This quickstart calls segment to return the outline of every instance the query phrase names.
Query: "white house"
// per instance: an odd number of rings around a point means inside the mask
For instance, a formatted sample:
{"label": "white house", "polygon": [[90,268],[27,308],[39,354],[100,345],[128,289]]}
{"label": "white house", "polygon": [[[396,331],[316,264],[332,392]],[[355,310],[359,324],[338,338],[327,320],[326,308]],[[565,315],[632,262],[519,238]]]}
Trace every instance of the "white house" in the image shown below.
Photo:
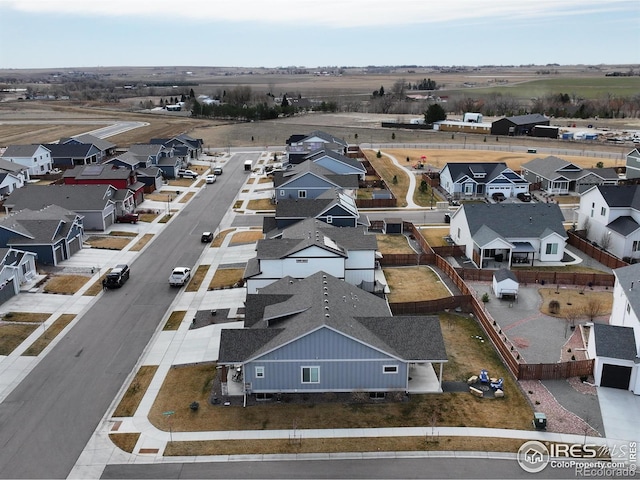
{"label": "white house", "polygon": [[456,245],[464,246],[466,256],[481,268],[501,268],[502,262],[506,262],[507,266],[514,264],[533,264],[534,260],[540,262],[559,262],[563,260],[566,241],[568,237],[563,225],[563,216],[558,204],[534,203],[510,203],[490,204],[468,203],[463,205],[451,216],[450,227],[450,236]]}
{"label": "white house", "polygon": [[0,248],[0,304],[20,292],[20,286],[34,278],[37,274],[36,267],[36,262],[37,254],[20,250],[8,247],[10,248]]}
{"label": "white house", "polygon": [[247,263],[244,277],[246,281],[247,293],[256,293],[259,289],[287,276],[299,279],[305,278],[319,271],[323,271],[349,283],[370,291],[375,291],[375,279],[377,240],[375,235],[367,233],[365,227],[335,227],[317,219],[309,218],[282,229],[269,233],[269,238],[257,241],[256,256]]}
{"label": "white house", "polygon": [[640,151],[637,147],[627,154],[626,159],[626,173],[625,175],[627,179],[631,179],[640,178]]}
{"label": "white house", "polygon": [[613,304],[609,324],[594,324],[589,333],[588,351],[589,357],[594,359],[594,378],[597,386],[618,388],[632,391],[635,395],[640,395],[640,357],[639,353],[640,339],[640,321],[638,315],[640,311],[640,263],[614,270],[615,281],[613,293]]}
{"label": "white house", "polygon": [[577,217],[577,229],[586,231],[587,239],[594,242],[615,256],[622,259],[640,259],[640,185],[626,185],[624,186],[600,186],[592,187],[581,195],[579,207],[576,211]]}
{"label": "white house", "polygon": [[35,144],[29,145],[9,145],[2,155],[2,159],[22,165],[28,168],[29,175],[41,175],[49,173],[52,169],[52,162],[51,151],[42,145]]}

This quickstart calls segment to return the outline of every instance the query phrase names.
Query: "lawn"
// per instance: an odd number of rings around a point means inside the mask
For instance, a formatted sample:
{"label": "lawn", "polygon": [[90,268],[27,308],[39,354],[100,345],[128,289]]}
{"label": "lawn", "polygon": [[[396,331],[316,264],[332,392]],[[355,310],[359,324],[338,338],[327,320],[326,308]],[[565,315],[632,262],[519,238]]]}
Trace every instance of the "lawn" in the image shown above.
{"label": "lawn", "polygon": [[271,199],[256,199],[248,201],[246,209],[250,210],[259,211],[275,211],[275,205],[271,201]]}
{"label": "lawn", "polygon": [[186,311],[173,311],[170,315],[163,328],[163,331],[173,331],[178,329],[180,325],[186,314]]}
{"label": "lawn", "polygon": [[[593,291],[589,289],[577,289],[561,287],[562,288],[540,288],[539,293],[542,298],[542,303],[540,309],[544,314],[563,318],[567,316],[572,316],[577,315],[581,317],[597,317],[611,314],[613,299],[613,291]],[[549,304],[553,301],[557,301],[559,303],[557,313],[550,312]],[[590,321],[594,318],[588,318]]]}
{"label": "lawn", "polygon": [[114,417],[130,417],[134,415],[152,380],[158,368],[155,364],[151,366],[141,366],[115,410],[113,414]]}
{"label": "lawn", "polygon": [[185,290],[185,291],[190,292],[194,292],[198,290],[202,283],[209,269],[210,265],[199,265],[195,272],[192,271],[191,278]]}
{"label": "lawn", "polygon": [[0,320],[0,355],[8,355],[16,348],[52,314],[49,313],[13,312],[7,312]]}
{"label": "lawn", "polygon": [[23,355],[28,356],[38,356],[57,336],[76,316],[75,314],[62,314],[59,318],[55,320],[53,324],[48,327],[39,338],[35,340],[33,344],[27,348]]}
{"label": "lawn", "polygon": [[129,235],[118,234],[114,236],[114,233],[107,235],[92,235],[84,242],[90,244],[93,248],[113,250],[121,250],[127,246],[131,241],[131,237],[137,236],[137,234],[132,232],[127,232]]}
{"label": "lawn", "polygon": [[210,247],[220,247],[222,244],[226,236],[231,232],[235,231],[235,229],[228,229],[221,232],[219,232],[212,242]]}
{"label": "lawn", "polygon": [[[286,429],[331,428],[352,428],[428,426],[433,424],[441,426],[478,427],[518,429],[531,429],[532,410],[517,384],[512,380],[490,342],[481,343],[476,337],[484,333],[473,318],[448,314],[441,316],[441,324],[449,361],[444,367],[444,380],[463,381],[485,367],[493,376],[505,378],[505,397],[501,399],[477,398],[467,393],[412,395],[406,401],[375,403],[359,403],[355,395],[352,401],[345,403],[332,401],[331,393],[324,396],[326,400],[308,404],[288,403],[268,403],[247,407],[210,405],[208,400],[217,370],[215,364],[172,367],[168,373],[149,414],[150,421],[161,430],[168,430],[168,420],[162,413],[170,410],[175,412],[171,419],[171,426],[174,431],[209,431]],[[196,412],[188,407],[195,400],[201,405]],[[342,445],[341,450],[350,451],[349,445]]]}
{"label": "lawn", "polygon": [[261,230],[251,230],[247,231],[241,231],[234,234],[233,235],[228,245],[236,245],[241,244],[254,243],[263,238],[264,236]]}
{"label": "lawn", "polygon": [[152,234],[144,234],[142,238],[135,243],[130,249],[130,251],[141,251],[144,246],[150,242],[154,235]]}
{"label": "lawn", "polygon": [[427,242],[431,247],[446,246],[447,244],[444,239],[445,236],[449,235],[449,227],[431,227],[427,228],[421,228],[418,230],[420,234]]}
{"label": "lawn", "polygon": [[44,286],[44,292],[47,293],[56,294],[73,295],[90,280],[91,277],[79,275],[56,275],[48,279]]}
{"label": "lawn", "polygon": [[208,289],[211,290],[213,289],[228,288],[232,287],[237,284],[243,280],[244,270],[243,268],[236,268],[220,269],[219,267],[216,271],[209,285]]}
{"label": "lawn", "polygon": [[402,234],[376,234],[376,237],[378,245],[378,250],[383,256],[386,254],[416,254],[409,244],[407,237]]}
{"label": "lawn", "polygon": [[[406,201],[409,185],[409,174],[402,169],[396,166],[388,156],[383,155],[378,159],[376,152],[369,150],[364,152],[366,157],[379,175],[386,183],[388,187],[397,199],[399,208],[407,205]],[[397,181],[394,181],[394,176]]]}
{"label": "lawn", "polygon": [[388,296],[389,303],[397,303],[434,300],[451,296],[450,292],[433,270],[427,266],[411,266],[413,267],[384,268],[383,270],[391,292]]}

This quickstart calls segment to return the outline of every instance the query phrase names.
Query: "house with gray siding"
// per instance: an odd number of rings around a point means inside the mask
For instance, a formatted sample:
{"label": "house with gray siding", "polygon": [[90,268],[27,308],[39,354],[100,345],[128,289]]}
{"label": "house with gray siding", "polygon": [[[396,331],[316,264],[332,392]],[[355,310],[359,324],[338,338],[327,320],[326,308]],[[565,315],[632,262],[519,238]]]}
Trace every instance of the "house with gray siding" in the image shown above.
{"label": "house with gray siding", "polygon": [[325,271],[333,276],[371,292],[376,290],[384,292],[384,285],[375,282],[377,250],[377,238],[375,234],[368,233],[366,227],[336,227],[313,218],[308,218],[283,229],[270,232],[267,238],[258,240],[256,247],[256,256],[248,261],[244,276],[248,293],[255,293],[262,288],[286,276],[301,279],[320,271]]}
{"label": "house with gray siding", "polygon": [[305,157],[305,161],[310,161],[319,165],[336,174],[347,175],[356,175],[360,180],[364,180],[366,175],[366,169],[363,164],[359,160],[349,157],[337,152],[323,148],[323,149],[317,151],[309,154]]}
{"label": "house with gray siding", "polygon": [[586,169],[555,156],[550,156],[545,158],[537,158],[522,165],[521,169],[523,178],[532,184],[539,184],[539,190],[552,194],[580,194],[596,185],[618,185],[618,175],[614,168],[594,168]]}
{"label": "house with gray siding", "polygon": [[30,176],[43,175],[49,173],[53,167],[51,155],[51,151],[40,144],[31,144],[29,145],[9,145],[2,154],[2,159],[21,165],[27,168]]}
{"label": "house with gray siding", "polygon": [[44,146],[50,150],[53,166],[60,169],[65,169],[80,165],[88,165],[97,163],[100,158],[100,151],[92,144],[75,143],[59,144],[45,144]]}
{"label": "house with gray siding", "polygon": [[38,186],[27,186],[13,192],[5,201],[3,205],[6,213],[27,209],[32,210],[40,210],[52,204],[74,212],[82,216],[84,231],[104,231],[114,223],[117,211],[116,188],[110,185],[97,185],[60,185]]}
{"label": "house with gray siding", "polygon": [[[218,365],[222,367],[223,394],[231,392],[228,385],[232,372],[241,371],[243,376],[241,395],[256,395],[339,392],[366,392],[370,393],[405,392],[420,393],[441,392],[442,366],[448,360],[437,316],[393,317],[385,300],[321,271],[301,280],[286,277],[263,288],[256,294],[247,294],[244,329],[222,329]],[[429,374],[418,375],[416,369],[422,369]]]}
{"label": "house with gray siding", "polygon": [[115,152],[117,145],[105,139],[103,139],[91,134],[83,134],[72,137],[67,137],[60,139],[59,143],[64,144],[89,144],[94,146],[99,151],[98,160],[99,162],[115,154]]}
{"label": "house with gray siding", "polygon": [[507,198],[516,196],[520,193],[528,193],[530,183],[512,170],[503,162],[494,163],[480,162],[458,163],[446,163],[440,173],[440,186],[453,198],[457,199],[467,197],[485,196],[490,197],[495,193],[503,193]]}
{"label": "house with gray siding", "polygon": [[274,217],[264,217],[263,232],[267,233],[274,229],[281,229],[307,218],[314,218],[335,226],[344,227],[354,227],[360,225],[370,226],[369,218],[360,214],[353,198],[335,189],[330,189],[314,199],[288,199],[280,200],[276,205],[276,212]]}
{"label": "house with gray siding", "polygon": [[38,263],[57,266],[61,261],[69,259],[72,255],[82,249],[82,242],[84,231],[82,217],[76,213],[55,205],[51,205],[39,210],[20,210],[0,219],[0,248],[11,248],[31,252],[37,255]]}
{"label": "house with gray siding", "polygon": [[638,148],[634,148],[633,150],[626,155],[626,175],[625,175],[627,179],[635,179],[640,178],[640,151]]}
{"label": "house with gray siding", "polygon": [[286,140],[287,148],[286,147],[288,163],[297,164],[302,162],[308,154],[321,150],[332,151],[343,155],[347,153],[348,147],[347,142],[342,139],[322,131],[314,131],[307,135],[293,135]]}
{"label": "house with gray siding", "polygon": [[359,184],[357,175],[346,175],[336,174],[322,166],[311,161],[306,161],[288,170],[275,172],[273,179],[276,201],[287,199],[311,199],[316,198],[328,190],[338,189],[349,196],[355,197]]}

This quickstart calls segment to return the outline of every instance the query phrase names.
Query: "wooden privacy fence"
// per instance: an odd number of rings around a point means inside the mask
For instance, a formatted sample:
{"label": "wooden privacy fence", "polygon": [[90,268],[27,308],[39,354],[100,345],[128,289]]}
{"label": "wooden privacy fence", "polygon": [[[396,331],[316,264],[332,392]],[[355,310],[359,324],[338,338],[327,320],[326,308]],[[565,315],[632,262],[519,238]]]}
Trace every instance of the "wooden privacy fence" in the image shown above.
{"label": "wooden privacy fence", "polygon": [[613,269],[624,267],[630,265],[627,263],[617,258],[586,240],[580,237],[571,231],[568,231],[568,244],[573,246],[592,258],[606,266]]}
{"label": "wooden privacy fence", "polygon": [[380,266],[406,266],[427,265],[434,264],[435,254],[431,253],[412,254],[406,253],[408,254],[385,254],[379,260]]}
{"label": "wooden privacy fence", "polygon": [[517,376],[518,380],[548,380],[563,379],[571,377],[588,376],[593,373],[594,363],[593,359],[583,360],[557,363],[547,364],[529,364],[523,363],[519,364]]}
{"label": "wooden privacy fence", "polygon": [[[514,273],[520,283],[526,286],[528,284],[551,285],[575,285],[590,286],[613,287],[615,279],[614,274],[598,273],[562,272],[549,272],[530,270],[525,270],[511,269],[512,273]],[[469,281],[482,281],[491,282],[493,278],[494,270],[463,268],[457,268],[456,270],[463,279]]]}

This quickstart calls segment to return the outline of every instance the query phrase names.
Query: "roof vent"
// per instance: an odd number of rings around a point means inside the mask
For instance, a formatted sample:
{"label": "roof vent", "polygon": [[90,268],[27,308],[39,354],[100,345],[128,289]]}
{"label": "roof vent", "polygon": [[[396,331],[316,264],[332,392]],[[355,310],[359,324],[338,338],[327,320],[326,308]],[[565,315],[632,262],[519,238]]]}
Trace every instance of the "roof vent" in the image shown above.
{"label": "roof vent", "polygon": [[324,295],[327,296],[328,296],[328,294],[325,290]]}
{"label": "roof vent", "polygon": [[327,285],[328,282],[325,280],[323,282],[324,285]]}
{"label": "roof vent", "polygon": [[328,312],[329,308],[328,306],[327,306],[325,306],[325,310],[327,310]]}
{"label": "roof vent", "polygon": [[326,312],[325,317],[329,317],[331,316],[327,313]]}

